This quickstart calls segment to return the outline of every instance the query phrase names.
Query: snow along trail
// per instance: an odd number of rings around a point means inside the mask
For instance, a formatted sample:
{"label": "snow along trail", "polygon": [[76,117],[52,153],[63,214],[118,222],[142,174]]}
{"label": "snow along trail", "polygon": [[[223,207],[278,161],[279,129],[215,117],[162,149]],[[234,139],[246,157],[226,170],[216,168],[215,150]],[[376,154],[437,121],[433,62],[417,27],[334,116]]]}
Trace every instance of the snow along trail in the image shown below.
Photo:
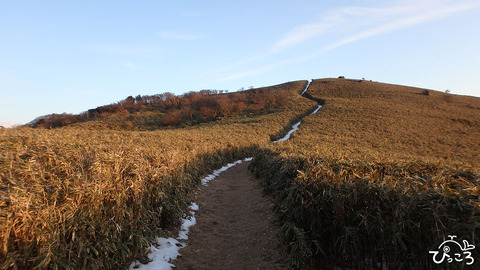
{"label": "snow along trail", "polygon": [[216,169],[213,173],[202,179],[202,184],[205,186],[207,186],[209,181],[210,181],[216,178],[220,173],[225,171],[232,167],[245,161],[245,162],[250,161],[254,158],[250,157],[248,158],[243,159],[245,160],[238,160],[232,163],[230,163],[217,170]]}
{"label": "snow along trail", "polygon": [[307,85],[304,90],[301,94],[302,97],[306,91],[307,91],[311,83],[312,81],[313,83],[313,79],[310,81],[308,81]]}
{"label": "snow along trail", "polygon": [[[301,123],[301,121],[298,122],[292,126],[292,129],[282,138],[278,140],[272,142],[275,143],[288,140],[293,132],[297,131]],[[318,106],[313,112],[308,115],[311,115],[316,114],[322,106],[323,105],[318,105]]]}
{"label": "snow along trail", "polygon": [[[292,126],[292,128],[284,137],[272,142],[275,143],[280,142],[288,140],[293,132],[297,131],[301,123],[301,121],[299,121]],[[318,105],[318,106],[310,115],[316,114],[322,106],[323,105]],[[303,96],[306,91],[307,91],[309,87],[311,82],[309,81],[304,91],[303,91],[301,95]]]}
{"label": "snow along trail", "polygon": [[318,106],[310,115],[316,114],[319,110],[321,107],[322,109],[322,105],[318,105]]}
{"label": "snow along trail", "polygon": [[190,215],[182,219],[182,225],[177,238],[176,239],[171,237],[167,238],[160,237],[156,239],[155,245],[150,246],[150,252],[148,255],[148,257],[151,262],[147,264],[142,264],[137,261],[133,262],[130,266],[130,269],[157,270],[168,270],[175,266],[169,263],[170,260],[175,260],[180,254],[178,250],[186,246],[186,243],[178,241],[181,240],[187,240],[188,238],[189,227],[190,227],[196,224],[195,213],[199,208],[196,203],[192,203],[189,208],[191,209]]}
{"label": "snow along trail", "polygon": [[[196,225],[195,212],[199,210],[199,206],[194,202],[189,207],[192,211],[182,219],[182,225],[178,235],[176,238],[168,237],[170,238],[158,237],[155,242],[150,248],[150,252],[147,257],[151,260],[148,264],[143,264],[138,261],[133,262],[130,266],[130,269],[151,270],[170,270],[176,266],[169,262],[176,259],[180,255],[179,250],[187,246],[186,242],[188,239],[189,227]],[[229,163],[221,168],[216,170],[211,174],[203,178],[201,181],[203,186],[208,186],[208,182],[216,178],[223,172],[234,166],[243,162],[251,161],[254,158],[250,157],[242,160],[238,160],[232,163]],[[282,138],[272,142],[275,143],[288,140],[293,132],[297,131],[302,121],[300,121],[293,125],[291,130]],[[301,94],[303,96],[308,89],[311,83],[309,80],[304,90]],[[310,115],[316,114],[323,105],[319,105]]]}
{"label": "snow along trail", "polygon": [[292,129],[282,138],[278,140],[272,142],[275,143],[288,140],[290,138],[291,134],[297,130],[298,130],[298,128],[301,123],[301,121],[298,122],[292,126]]}

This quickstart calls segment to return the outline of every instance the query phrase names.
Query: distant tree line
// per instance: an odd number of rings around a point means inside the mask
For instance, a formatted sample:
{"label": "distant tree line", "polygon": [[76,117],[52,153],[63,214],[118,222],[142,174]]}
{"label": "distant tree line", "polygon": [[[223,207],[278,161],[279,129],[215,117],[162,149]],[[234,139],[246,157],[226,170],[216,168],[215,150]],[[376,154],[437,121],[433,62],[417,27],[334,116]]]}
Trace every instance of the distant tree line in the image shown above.
{"label": "distant tree line", "polygon": [[29,125],[36,128],[56,128],[79,122],[87,121],[118,114],[127,113],[131,113],[153,109],[164,113],[163,118],[159,119],[160,123],[165,126],[183,123],[190,123],[192,124],[214,120],[220,117],[226,117],[247,112],[258,112],[266,108],[282,106],[287,103],[289,92],[280,86],[246,90],[241,92],[229,93],[223,91],[213,90],[203,90],[196,92],[192,91],[182,95],[177,95],[167,92],[162,94],[138,96],[134,97],[130,96],[119,102],[112,104],[98,107],[79,114],[52,114],[40,117],[30,123]]}

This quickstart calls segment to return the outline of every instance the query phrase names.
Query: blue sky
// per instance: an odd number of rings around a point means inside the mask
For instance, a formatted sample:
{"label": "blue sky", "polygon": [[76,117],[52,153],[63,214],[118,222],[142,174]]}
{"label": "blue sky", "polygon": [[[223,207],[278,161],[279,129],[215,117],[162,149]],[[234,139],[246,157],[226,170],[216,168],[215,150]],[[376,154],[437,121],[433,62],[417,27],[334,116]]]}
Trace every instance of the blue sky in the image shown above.
{"label": "blue sky", "polygon": [[480,0],[431,0],[375,1],[371,0],[329,1],[116,1],[18,1],[0,2],[0,125],[28,122],[38,116],[53,113],[76,113],[121,100],[130,95],[144,95],[171,92],[178,94],[204,89],[212,89],[236,91],[240,88],[267,86],[294,80],[342,76],[442,90],[450,89],[453,94],[480,96]]}

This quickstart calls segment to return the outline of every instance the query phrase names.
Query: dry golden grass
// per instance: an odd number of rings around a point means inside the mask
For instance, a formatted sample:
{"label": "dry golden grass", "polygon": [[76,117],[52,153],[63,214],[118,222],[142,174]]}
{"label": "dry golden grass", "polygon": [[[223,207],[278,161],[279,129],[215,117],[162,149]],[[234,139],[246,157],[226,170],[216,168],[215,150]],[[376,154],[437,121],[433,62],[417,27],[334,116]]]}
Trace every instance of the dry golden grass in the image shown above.
{"label": "dry golden grass", "polygon": [[289,144],[306,149],[310,152],[314,150],[323,155],[329,154],[336,157],[343,156],[384,160],[386,159],[434,161],[451,164],[480,165],[480,99],[466,96],[458,96],[430,90],[428,96],[421,94],[424,89],[364,81],[339,79],[314,80],[308,92],[318,98],[326,100],[325,106],[316,114],[305,118],[298,132],[293,135],[294,139]]}
{"label": "dry golden grass", "polygon": [[251,155],[256,146],[268,143],[270,134],[281,132],[291,119],[311,108],[312,102],[297,95],[306,84],[306,80],[288,84],[292,95],[283,111],[251,117],[230,118],[186,128],[151,131],[118,131],[107,129],[100,123],[94,122],[50,130],[22,128],[0,131],[0,269],[38,268],[43,269],[117,269],[137,256],[142,249],[148,246],[153,238],[164,233],[165,229],[176,224],[187,206],[191,193],[199,183],[201,176],[230,161]]}
{"label": "dry golden grass", "polygon": [[[390,269],[437,269],[428,250],[435,250],[448,235],[455,235],[472,243],[478,243],[480,230],[480,173],[465,169],[450,168],[436,164],[426,164],[418,162],[398,163],[391,161],[366,162],[349,158],[337,159],[314,156],[307,159],[292,155],[287,158],[287,154],[264,150],[258,152],[253,161],[252,168],[265,187],[266,191],[274,195],[276,199],[274,210],[278,217],[282,237],[286,243],[291,265],[295,269],[328,269],[337,268],[364,269],[376,269],[380,263]],[[472,250],[472,256],[476,258],[480,255],[480,251]]]}

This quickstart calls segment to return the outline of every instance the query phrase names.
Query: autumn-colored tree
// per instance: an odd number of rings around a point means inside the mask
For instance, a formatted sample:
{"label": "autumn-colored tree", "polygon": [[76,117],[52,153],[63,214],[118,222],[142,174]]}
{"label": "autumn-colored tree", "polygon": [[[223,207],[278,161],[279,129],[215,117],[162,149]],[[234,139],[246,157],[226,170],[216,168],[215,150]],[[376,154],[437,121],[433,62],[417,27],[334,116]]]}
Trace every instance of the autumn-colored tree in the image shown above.
{"label": "autumn-colored tree", "polygon": [[182,107],[181,110],[181,114],[183,119],[187,119],[189,120],[193,119],[196,113],[196,111],[192,109],[192,108],[188,106],[189,107]]}
{"label": "autumn-colored tree", "polygon": [[[133,109],[135,106],[135,98],[131,97],[133,96],[128,96],[126,99],[120,102],[119,101],[119,105],[123,107],[123,108],[128,110],[129,109]],[[101,113],[102,113],[102,111],[98,112]],[[104,107],[103,105],[102,107]]]}
{"label": "autumn-colored tree", "polygon": [[234,109],[236,113],[241,113],[245,110],[247,106],[246,105],[244,102],[236,102],[235,105],[235,109]]}
{"label": "autumn-colored tree", "polygon": [[[137,97],[129,96],[125,99],[114,104],[106,105],[91,109],[78,115],[52,115],[43,118],[34,125],[35,126],[47,128],[58,127],[81,121],[86,121],[101,117],[105,117],[122,114],[129,115],[140,115],[143,111],[152,109],[156,112],[165,113],[164,119],[161,121],[165,125],[173,125],[183,122],[189,122],[189,124],[193,124],[204,121],[208,121],[216,119],[220,115],[225,117],[241,113],[247,109],[251,111],[260,111],[266,107],[271,106],[282,106],[287,104],[289,92],[280,86],[254,89],[250,88],[249,90],[235,93],[227,93],[227,91],[209,90],[202,90],[198,92],[189,92],[179,96],[169,92],[155,95],[135,96]],[[130,124],[125,124],[128,130]],[[133,121],[132,118],[127,121]]]}
{"label": "autumn-colored tree", "polygon": [[128,104],[133,104],[135,103],[135,99],[131,96],[129,96],[124,100],[123,104],[127,105]]}
{"label": "autumn-colored tree", "polygon": [[141,95],[137,95],[135,98],[135,103],[137,106],[135,107],[139,107],[143,105],[144,105],[144,101]]}
{"label": "autumn-colored tree", "polygon": [[164,94],[165,96],[165,104],[167,108],[177,107],[178,106],[180,102],[180,98],[173,94],[174,93],[168,93],[168,92]]}
{"label": "autumn-colored tree", "polygon": [[165,115],[161,122],[164,125],[176,125],[180,123],[182,119],[181,114],[179,110],[172,110]]}
{"label": "autumn-colored tree", "polygon": [[216,118],[219,112],[215,108],[209,107],[200,107],[200,109],[199,109],[201,113],[202,118],[204,121],[208,120],[212,120]]}
{"label": "autumn-colored tree", "polygon": [[259,91],[257,92],[250,92],[248,95],[249,100],[252,104],[249,108],[254,111],[259,111],[264,108],[267,104],[268,100],[266,99],[267,97],[268,96],[264,93]]}
{"label": "autumn-colored tree", "polygon": [[62,113],[64,114],[51,114],[43,117],[33,125],[33,127],[40,128],[49,128],[47,129],[61,127],[70,124],[78,122],[79,116],[77,115]]}
{"label": "autumn-colored tree", "polygon": [[227,116],[231,114],[235,108],[235,104],[231,99],[226,96],[222,96],[218,98],[218,102],[220,109],[220,111],[223,116]]}
{"label": "autumn-colored tree", "polygon": [[192,91],[185,94],[181,97],[180,103],[181,107],[191,106],[190,105],[201,95],[197,92]]}
{"label": "autumn-colored tree", "polygon": [[248,100],[247,95],[244,93],[234,93],[232,97],[233,101],[236,102],[241,102],[246,103]]}

